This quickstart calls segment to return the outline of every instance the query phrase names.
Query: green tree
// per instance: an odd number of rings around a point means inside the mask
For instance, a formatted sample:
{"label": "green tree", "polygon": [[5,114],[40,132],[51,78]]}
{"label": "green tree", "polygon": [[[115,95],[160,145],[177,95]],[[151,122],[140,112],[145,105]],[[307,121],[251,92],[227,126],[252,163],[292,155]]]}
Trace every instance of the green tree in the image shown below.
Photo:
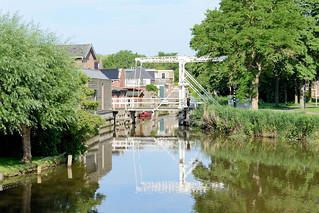
{"label": "green tree", "polygon": [[135,58],[141,57],[145,57],[145,55],[143,55],[136,53],[131,52],[133,51],[127,50],[120,50],[120,51],[114,54],[104,55],[106,56],[100,55],[98,55],[98,58],[103,58],[103,67],[106,69],[127,68],[135,67]]}
{"label": "green tree", "polygon": [[[174,70],[174,82],[178,82],[179,78],[179,72],[178,74],[179,65],[176,63],[146,63],[142,66],[152,69],[163,70]],[[159,50],[158,55],[154,56],[157,57],[173,56],[177,56],[178,53],[176,52],[165,53],[165,52],[160,51]]]}
{"label": "green tree", "polygon": [[0,16],[0,131],[7,133],[19,132],[22,136],[23,152],[22,162],[31,162],[31,150],[30,133],[32,128],[39,126],[44,129],[54,127],[58,124],[65,123],[70,123],[75,120],[76,109],[81,99],[79,72],[75,67],[65,52],[56,47],[58,40],[52,33],[41,30],[38,26],[32,23],[24,23],[19,15],[6,14]]}
{"label": "green tree", "polygon": [[297,5],[289,0],[272,1],[262,0],[244,0],[240,1],[230,0],[222,0],[219,9],[211,10],[207,11],[206,18],[201,24],[195,25],[192,31],[193,37],[190,43],[192,48],[197,51],[198,56],[208,55],[215,56],[229,56],[222,66],[226,67],[227,72],[219,74],[228,76],[232,74],[234,80],[236,80],[239,86],[238,92],[241,97],[249,96],[252,100],[252,108],[258,111],[258,105],[259,93],[258,88],[261,75],[272,70],[276,64],[284,59],[297,57],[298,53],[298,44],[296,40],[299,31],[302,30],[305,22],[304,18],[296,9]]}
{"label": "green tree", "polygon": [[90,79],[84,73],[80,73],[79,77],[80,85],[79,90],[81,94],[82,99],[74,115],[74,120],[68,123],[62,122],[52,127],[43,129],[40,125],[35,130],[32,139],[32,147],[34,147],[33,155],[43,156],[44,155],[55,155],[66,152],[74,156],[78,156],[84,153],[87,149],[85,142],[91,137],[98,134],[98,130],[99,126],[105,124],[105,120],[103,120],[100,116],[92,114],[88,111],[95,111],[100,102],[89,100],[95,91],[90,89],[86,86]]}

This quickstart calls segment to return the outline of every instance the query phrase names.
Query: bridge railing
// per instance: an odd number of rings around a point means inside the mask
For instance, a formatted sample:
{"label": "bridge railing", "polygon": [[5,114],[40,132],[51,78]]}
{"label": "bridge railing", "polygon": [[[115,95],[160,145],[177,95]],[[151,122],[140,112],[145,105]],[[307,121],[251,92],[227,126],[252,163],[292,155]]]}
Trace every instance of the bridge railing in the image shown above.
{"label": "bridge railing", "polygon": [[113,109],[122,108],[126,109],[143,108],[157,108],[161,103],[161,107],[178,107],[179,99],[177,98],[133,98],[127,97],[129,98],[122,97],[124,98],[112,98],[112,105]]}
{"label": "bridge railing", "polygon": [[[185,100],[181,100],[178,98],[140,98],[126,97],[122,97],[120,98],[112,98],[112,106],[113,110],[120,109],[126,109],[124,110],[131,109],[139,109],[145,108],[149,109],[168,108],[178,108],[179,104],[179,100],[186,104],[186,97]],[[191,105],[197,106],[197,105],[202,103],[200,98],[191,98]]]}

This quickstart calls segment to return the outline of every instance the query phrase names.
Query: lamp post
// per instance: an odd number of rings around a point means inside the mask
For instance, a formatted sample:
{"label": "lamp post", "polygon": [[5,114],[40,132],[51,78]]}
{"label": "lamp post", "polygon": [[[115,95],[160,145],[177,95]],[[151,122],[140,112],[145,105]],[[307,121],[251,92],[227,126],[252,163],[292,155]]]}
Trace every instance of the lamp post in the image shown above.
{"label": "lamp post", "polygon": [[235,82],[233,85],[234,90],[233,93],[233,104],[236,109],[236,91],[237,85]]}

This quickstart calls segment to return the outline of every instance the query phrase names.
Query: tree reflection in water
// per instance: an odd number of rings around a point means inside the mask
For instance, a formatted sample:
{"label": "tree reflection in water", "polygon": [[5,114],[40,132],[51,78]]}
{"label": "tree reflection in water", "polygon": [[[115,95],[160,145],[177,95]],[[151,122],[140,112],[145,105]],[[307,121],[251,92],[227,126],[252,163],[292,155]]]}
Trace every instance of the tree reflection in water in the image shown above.
{"label": "tree reflection in water", "polygon": [[259,141],[251,139],[231,139],[223,137],[215,137],[211,140],[203,139],[203,148],[211,157],[211,162],[208,167],[201,163],[193,172],[194,177],[205,184],[216,182],[223,182],[226,190],[210,190],[203,193],[192,193],[195,200],[194,210],[197,212],[318,212],[319,208],[319,161],[316,157],[316,147],[310,144],[306,146],[298,144],[298,142],[282,142],[270,140],[266,141]]}
{"label": "tree reflection in water", "polygon": [[[34,181],[28,180],[24,181],[21,186],[8,190],[2,192],[0,201],[0,212],[76,212],[96,212],[96,206],[101,204],[106,196],[95,192],[99,187],[98,182],[86,172],[85,166],[75,165],[73,167],[73,178],[68,180],[67,169],[63,166],[46,180],[41,182],[43,184],[38,184]],[[1,202],[2,198],[6,203]]]}

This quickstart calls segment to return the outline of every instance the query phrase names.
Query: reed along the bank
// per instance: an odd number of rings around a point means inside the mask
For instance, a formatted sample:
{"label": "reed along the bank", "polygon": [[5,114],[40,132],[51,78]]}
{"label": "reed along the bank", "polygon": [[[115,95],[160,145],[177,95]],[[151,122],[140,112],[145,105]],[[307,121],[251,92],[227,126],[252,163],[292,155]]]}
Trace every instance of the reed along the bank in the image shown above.
{"label": "reed along the bank", "polygon": [[231,134],[242,134],[255,137],[272,137],[293,140],[303,140],[317,136],[319,136],[319,115],[315,114],[308,114],[297,112],[292,112],[268,110],[264,110],[254,111],[245,109],[235,108],[228,106],[224,106],[220,107],[215,105],[207,105],[193,114],[193,122],[196,123],[195,118],[200,118],[200,124],[205,128],[207,128],[224,133]]}

